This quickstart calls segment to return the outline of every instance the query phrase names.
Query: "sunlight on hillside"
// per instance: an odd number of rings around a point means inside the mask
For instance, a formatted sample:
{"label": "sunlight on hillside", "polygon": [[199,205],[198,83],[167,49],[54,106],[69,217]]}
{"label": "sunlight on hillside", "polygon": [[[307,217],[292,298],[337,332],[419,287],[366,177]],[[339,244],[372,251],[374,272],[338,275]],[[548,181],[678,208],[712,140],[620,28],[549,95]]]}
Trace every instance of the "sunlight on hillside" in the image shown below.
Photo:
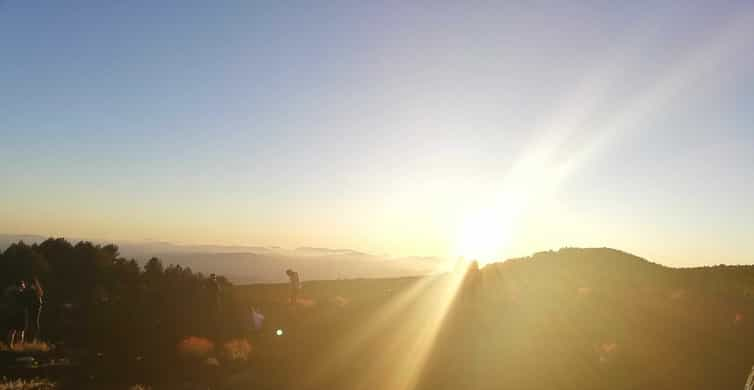
{"label": "sunlight on hillside", "polygon": [[369,348],[374,339],[381,339],[379,353],[372,355],[363,368],[363,372],[350,372],[354,388],[371,388],[410,389],[415,387],[420,377],[450,308],[456,297],[466,274],[465,270],[424,278],[418,281],[410,288],[395,296],[380,310],[371,315],[367,326],[355,329],[342,337],[337,347],[326,354],[327,358],[320,361],[305,382],[313,383],[320,379],[335,375],[347,362],[360,356]]}
{"label": "sunlight on hillside", "polygon": [[[437,336],[444,323],[449,310],[457,295],[466,272],[453,273],[430,286],[411,314],[404,318],[405,326],[398,330],[381,356],[373,362],[374,369],[373,373],[382,376],[383,388],[397,389],[401,390],[415,388],[424,369],[431,352],[437,340]],[[375,383],[375,378],[366,378],[368,383]],[[385,376],[384,373],[393,373]]]}
{"label": "sunlight on hillside", "polygon": [[0,390],[321,390],[585,390],[754,389],[754,129],[754,1],[520,2],[329,2],[307,7],[291,2],[220,1],[97,2],[97,6],[73,6],[63,1],[0,1],[0,47],[0,172]]}

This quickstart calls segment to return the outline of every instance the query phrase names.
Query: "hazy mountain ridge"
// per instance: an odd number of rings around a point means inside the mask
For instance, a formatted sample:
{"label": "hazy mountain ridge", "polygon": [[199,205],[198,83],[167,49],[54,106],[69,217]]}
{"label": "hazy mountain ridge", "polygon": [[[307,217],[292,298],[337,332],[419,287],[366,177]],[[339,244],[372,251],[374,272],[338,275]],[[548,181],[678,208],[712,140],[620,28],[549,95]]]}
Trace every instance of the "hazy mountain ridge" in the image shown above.
{"label": "hazy mountain ridge", "polygon": [[[198,245],[184,245],[161,241],[124,241],[117,243],[122,257],[135,259],[141,263],[152,257],[158,257],[166,264],[178,264],[189,267],[196,272],[223,274],[234,283],[241,284],[264,282],[282,282],[286,280],[284,271],[289,268],[299,271],[304,280],[321,280],[367,278],[386,278],[424,275],[446,271],[452,263],[450,259],[428,256],[392,257],[374,255],[350,249],[336,249],[316,247],[301,247],[290,249],[268,246]],[[545,283],[552,278],[566,278],[568,283],[594,284],[615,283],[620,285],[633,284],[645,284],[653,280],[657,283],[674,282],[684,284],[691,280],[717,278],[748,283],[750,279],[754,280],[754,266],[742,265],[677,268],[667,267],[621,250],[609,248],[568,248],[538,252],[526,257],[514,258],[486,265],[483,273],[504,273],[510,277],[526,277],[528,283]],[[29,244],[43,242],[47,237],[29,234],[23,235],[0,234],[0,247],[5,248],[13,242],[23,241]],[[104,240],[87,240],[104,245],[111,242]]]}
{"label": "hazy mountain ridge", "polygon": [[[235,283],[243,284],[261,282],[281,282],[286,280],[285,270],[289,268],[297,270],[303,278],[308,280],[319,279],[376,278],[424,275],[445,270],[448,263],[446,259],[435,257],[400,257],[378,256],[350,249],[336,249],[312,247],[299,247],[292,250],[269,246],[181,245],[163,241],[123,241],[117,243],[121,256],[135,259],[142,264],[151,257],[158,257],[166,264],[179,264],[196,272],[222,274]],[[22,241],[28,244],[39,243],[48,238],[37,235],[17,235],[1,234],[0,243],[3,249],[12,243]],[[82,240],[100,244],[109,244],[109,240]],[[82,239],[71,239],[73,243]]]}

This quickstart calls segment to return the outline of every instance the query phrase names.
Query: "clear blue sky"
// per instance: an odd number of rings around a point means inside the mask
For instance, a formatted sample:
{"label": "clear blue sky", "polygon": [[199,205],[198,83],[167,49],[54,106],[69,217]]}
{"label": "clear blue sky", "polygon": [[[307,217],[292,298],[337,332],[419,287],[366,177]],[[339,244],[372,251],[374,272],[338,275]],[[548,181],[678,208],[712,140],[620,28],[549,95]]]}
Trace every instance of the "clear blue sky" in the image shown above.
{"label": "clear blue sky", "polygon": [[602,5],[567,2],[509,2],[495,6],[391,3],[354,6],[345,2],[269,4],[258,2],[46,2],[5,0],[0,5],[0,232],[131,240],[154,239],[193,243],[347,247],[379,253],[499,258],[564,246],[612,246],[670,265],[754,262],[754,6],[747,2],[606,2]]}

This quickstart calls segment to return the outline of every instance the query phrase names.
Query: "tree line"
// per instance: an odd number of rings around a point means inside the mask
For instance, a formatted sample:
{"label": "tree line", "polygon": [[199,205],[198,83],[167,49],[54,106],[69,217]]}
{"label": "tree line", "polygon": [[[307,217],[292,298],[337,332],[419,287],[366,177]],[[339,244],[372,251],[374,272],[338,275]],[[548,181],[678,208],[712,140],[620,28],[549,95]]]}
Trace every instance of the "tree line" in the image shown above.
{"label": "tree line", "polygon": [[[116,350],[130,356],[173,351],[177,341],[187,336],[199,336],[217,339],[228,337],[238,330],[229,325],[237,322],[232,306],[226,298],[232,284],[224,277],[211,277],[179,265],[164,266],[158,258],[151,258],[141,266],[136,260],[122,257],[116,245],[101,245],[83,241],[74,244],[63,238],[50,238],[40,243],[28,244],[21,242],[13,243],[0,254],[0,284],[6,292],[20,281],[38,279],[45,291],[42,318],[42,338],[57,344],[100,351],[104,349]],[[3,297],[0,311],[5,315],[7,307],[7,292]]]}

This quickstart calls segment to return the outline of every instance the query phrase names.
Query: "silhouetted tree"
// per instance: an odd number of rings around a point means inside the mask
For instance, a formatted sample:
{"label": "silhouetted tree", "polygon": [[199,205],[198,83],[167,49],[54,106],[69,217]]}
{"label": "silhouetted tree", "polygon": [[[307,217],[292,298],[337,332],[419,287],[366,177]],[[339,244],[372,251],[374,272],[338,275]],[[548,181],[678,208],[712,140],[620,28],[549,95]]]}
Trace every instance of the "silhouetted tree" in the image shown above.
{"label": "silhouetted tree", "polygon": [[[141,354],[162,349],[159,353],[174,350],[176,340],[201,332],[202,324],[217,319],[204,316],[203,306],[208,304],[205,294],[207,278],[181,265],[164,266],[158,258],[150,258],[141,269],[136,260],[122,258],[116,245],[98,245],[84,241],[73,244],[62,238],[51,238],[39,244],[29,245],[22,242],[14,243],[0,254],[0,282],[4,288],[22,279],[30,282],[36,276],[45,287],[45,336],[55,339],[64,339],[66,343],[92,347],[96,346],[97,350],[110,349],[135,351]],[[222,283],[229,283],[223,278]]]}

